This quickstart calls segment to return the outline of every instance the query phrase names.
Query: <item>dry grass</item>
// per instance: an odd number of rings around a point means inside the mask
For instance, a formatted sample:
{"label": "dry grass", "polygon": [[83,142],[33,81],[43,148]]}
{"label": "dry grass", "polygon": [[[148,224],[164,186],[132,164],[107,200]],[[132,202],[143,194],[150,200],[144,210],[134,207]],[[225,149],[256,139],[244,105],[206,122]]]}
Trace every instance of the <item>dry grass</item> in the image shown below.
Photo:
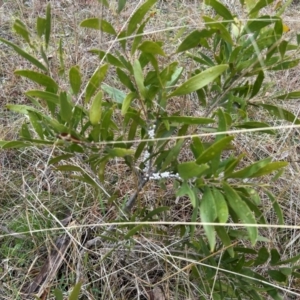
{"label": "dry grass", "polygon": [[[111,235],[104,223],[116,220],[123,202],[136,190],[137,181],[135,175],[129,173],[125,163],[117,160],[107,166],[107,175],[105,188],[110,195],[115,195],[114,202],[103,194],[97,193],[88,186],[50,169],[46,163],[51,155],[51,149],[26,149],[0,151],[0,299],[20,299],[22,291],[40,271],[57,240],[67,230],[61,229],[61,221],[72,214],[74,228],[69,230],[72,236],[68,250],[61,267],[48,288],[53,292],[54,287],[61,289],[66,296],[74,284],[79,279],[83,282],[82,299],[154,299],[153,294],[163,290],[166,299],[208,299],[206,293],[198,289],[197,284],[189,279],[189,259],[202,260],[197,254],[176,246],[184,241],[180,239],[176,224],[144,229],[130,241],[122,238],[123,228],[109,228],[115,232]],[[88,53],[88,49],[100,47],[104,50],[109,49],[111,41],[100,33],[80,28],[78,24],[85,18],[101,16],[105,12],[97,1],[56,1],[52,0],[54,38],[56,46],[60,36],[64,36],[66,69],[75,64],[80,66],[83,73],[83,81],[87,82],[99,60]],[[25,119],[5,109],[7,103],[27,104],[28,100],[24,96],[24,91],[34,88],[30,83],[15,76],[13,70],[29,67],[20,57],[1,44],[0,49],[0,139],[17,139],[17,132]],[[148,25],[150,39],[168,41],[171,53],[177,46],[171,43],[175,26],[201,27],[202,2],[184,0],[180,1],[160,1],[155,15]],[[281,129],[276,136],[240,133],[235,141],[236,153],[246,152],[248,162],[253,162],[266,156],[293,161],[299,161],[299,132]],[[171,210],[162,215],[161,221],[190,221],[192,208],[189,200],[184,198],[175,199],[174,193],[176,189],[173,180],[162,183],[150,182],[140,195],[137,205],[150,211],[161,206],[172,206]],[[44,14],[46,1],[33,0],[23,1],[0,1],[0,36],[17,43],[21,42],[9,31],[15,18],[19,18],[33,29],[36,17]],[[296,225],[300,223],[299,203],[298,199],[300,182],[298,162],[293,162],[287,169],[284,176],[273,188],[274,195],[278,196],[288,225]],[[278,232],[275,228],[262,229],[260,234],[270,238],[270,247],[275,247],[288,258],[299,253],[298,229],[288,229]],[[299,68],[272,76],[273,88],[287,91],[300,89]],[[290,36],[300,29],[299,5],[294,4],[283,17],[291,28]],[[193,115],[197,108],[192,98],[187,97],[170,105],[169,110],[182,111],[187,115]],[[121,18],[116,13],[105,16],[120,29],[136,6],[138,1],[129,1]],[[51,62],[53,71],[58,72],[59,59],[53,46],[49,54],[53,55]],[[300,298],[297,280],[285,284],[285,288],[297,292]],[[299,113],[298,101],[284,104],[295,113]],[[268,220],[276,220],[269,203],[265,201]],[[115,74],[111,73],[107,80],[113,87]],[[263,114],[254,116],[260,121],[269,117]],[[182,160],[188,160],[189,151],[181,154]],[[120,239],[112,240],[108,237],[120,235]],[[277,125],[285,125],[277,121],[272,120]],[[179,255],[187,260],[175,258]],[[259,270],[263,275],[265,270]],[[45,298],[48,292],[45,288]],[[75,162],[81,164],[80,159]],[[30,233],[16,235],[23,232]]]}

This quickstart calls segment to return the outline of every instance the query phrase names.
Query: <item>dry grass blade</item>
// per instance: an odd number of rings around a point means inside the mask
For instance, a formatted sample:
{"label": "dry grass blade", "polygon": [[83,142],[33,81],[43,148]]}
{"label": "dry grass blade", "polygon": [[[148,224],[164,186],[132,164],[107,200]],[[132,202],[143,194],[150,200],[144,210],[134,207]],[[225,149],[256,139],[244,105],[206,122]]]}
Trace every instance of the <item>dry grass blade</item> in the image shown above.
{"label": "dry grass blade", "polygon": [[[71,244],[71,240],[70,236],[66,233],[58,238],[55,243],[54,248],[51,252],[49,257],[39,273],[28,286],[23,291],[25,295],[34,295],[38,297],[42,296],[55,277],[60,267],[65,259],[65,256]],[[71,222],[68,226],[74,226],[75,222]]]}

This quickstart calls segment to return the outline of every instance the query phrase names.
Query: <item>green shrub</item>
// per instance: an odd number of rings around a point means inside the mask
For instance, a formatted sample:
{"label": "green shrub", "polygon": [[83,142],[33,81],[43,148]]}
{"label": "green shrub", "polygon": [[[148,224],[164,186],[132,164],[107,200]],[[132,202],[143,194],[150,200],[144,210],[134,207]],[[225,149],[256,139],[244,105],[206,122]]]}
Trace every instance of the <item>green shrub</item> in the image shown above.
{"label": "green shrub", "polygon": [[[138,8],[120,32],[104,19],[91,18],[81,22],[82,27],[99,30],[115,39],[119,46],[118,50],[93,49],[89,51],[99,57],[99,65],[85,85],[80,68],[72,65],[67,72],[63,59],[63,40],[59,44],[60,72],[55,78],[46,54],[51,44],[51,8],[47,7],[46,17],[37,19],[35,33],[31,32],[21,20],[15,20],[14,29],[30,47],[28,51],[4,39],[0,39],[33,65],[32,69],[16,70],[14,74],[28,79],[43,87],[25,92],[32,105],[8,105],[9,109],[27,116],[30,123],[24,122],[20,131],[20,139],[15,141],[1,141],[2,149],[29,147],[55,147],[62,150],[59,155],[51,157],[48,163],[60,171],[72,172],[73,177],[92,186],[106,197],[112,196],[103,186],[107,164],[116,158],[122,158],[138,180],[137,190],[124,204],[123,210],[115,221],[120,223],[131,221],[132,225],[123,225],[124,234],[121,238],[129,240],[138,232],[149,228],[142,221],[153,222],[171,207],[158,207],[150,212],[135,206],[137,197],[149,181],[172,178],[177,187],[176,197],[188,196],[192,205],[190,224],[178,224],[176,234],[184,240],[180,247],[198,252],[201,262],[191,263],[189,276],[190,280],[197,283],[198,289],[212,295],[213,299],[262,299],[266,293],[275,299],[281,299],[279,290],[271,282],[286,282],[288,277],[298,275],[294,267],[281,268],[280,265],[297,262],[298,256],[282,262],[278,250],[255,244],[269,240],[259,235],[258,228],[268,225],[261,203],[262,195],[268,197],[278,218],[278,224],[284,224],[282,211],[269,185],[261,184],[261,179],[275,172],[274,181],[280,176],[287,163],[282,161],[274,161],[269,157],[245,166],[243,160],[244,154],[235,155],[232,130],[243,129],[272,135],[276,132],[269,123],[251,118],[258,111],[264,110],[274,117],[296,124],[300,122],[292,113],[274,104],[274,100],[286,100],[299,98],[300,92],[272,93],[269,104],[262,98],[271,85],[265,78],[266,73],[290,69],[299,64],[299,44],[293,44],[285,38],[284,24],[279,16],[260,15],[260,11],[271,1],[260,0],[254,7],[247,4],[249,21],[244,23],[219,1],[207,0],[206,4],[214,10],[214,17],[204,15],[205,28],[189,32],[173,54],[165,42],[148,40],[143,34],[156,0],[148,0]],[[194,96],[203,116],[187,116],[178,111],[169,110],[167,104],[187,95]],[[109,71],[113,73],[118,82],[113,87],[104,82]],[[254,271],[254,267],[263,265],[270,260],[265,277]],[[84,153],[83,158],[86,168],[72,164],[72,158]],[[245,224],[244,229],[234,230],[227,225],[232,222]],[[189,159],[183,161],[178,158],[184,149],[190,151]],[[192,61],[195,68],[191,71],[182,63],[183,59]],[[202,221],[205,235],[200,235],[196,222]],[[119,1],[119,13],[121,11],[126,1]],[[66,77],[70,88],[64,88]],[[119,116],[117,122],[112,116]]]}

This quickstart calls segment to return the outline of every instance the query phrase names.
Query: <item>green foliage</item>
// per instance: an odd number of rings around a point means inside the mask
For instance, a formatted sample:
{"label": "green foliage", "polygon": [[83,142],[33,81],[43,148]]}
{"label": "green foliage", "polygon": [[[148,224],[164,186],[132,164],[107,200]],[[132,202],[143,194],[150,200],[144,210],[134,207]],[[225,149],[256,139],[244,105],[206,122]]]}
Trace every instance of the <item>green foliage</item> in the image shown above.
{"label": "green foliage", "polygon": [[[269,134],[275,134],[268,123],[251,119],[248,115],[249,109],[263,109],[274,117],[298,124],[300,120],[290,112],[274,104],[268,104],[259,100],[267,87],[265,73],[289,69],[299,64],[299,59],[294,57],[298,47],[285,40],[282,19],[277,16],[259,16],[261,9],[273,1],[259,1],[255,6],[252,1],[244,1],[250,16],[256,16],[244,24],[227,7],[215,0],[207,0],[206,4],[214,9],[216,17],[204,16],[205,28],[188,33],[183,41],[178,44],[175,61],[164,43],[147,40],[142,34],[148,20],[147,15],[157,0],[148,0],[138,8],[129,20],[126,28],[118,36],[113,25],[104,19],[93,18],[81,21],[81,27],[94,29],[120,38],[120,48],[125,51],[107,53],[100,49],[91,50],[102,62],[86,83],[78,66],[70,66],[68,80],[69,90],[53,76],[44,53],[51,46],[51,8],[47,5],[46,18],[37,18],[36,37],[41,47],[37,51],[32,42],[34,35],[17,19],[13,27],[30,47],[29,51],[1,38],[3,42],[39,70],[17,70],[15,74],[28,79],[41,87],[25,93],[34,106],[18,105],[8,105],[9,109],[28,116],[30,127],[25,122],[20,131],[20,141],[0,141],[2,149],[34,146],[55,146],[64,151],[49,161],[57,170],[78,173],[75,177],[101,191],[99,182],[104,181],[106,164],[117,157],[122,158],[134,174],[138,172],[139,192],[148,180],[169,176],[177,182],[178,190],[176,196],[188,195],[193,209],[191,220],[204,222],[205,237],[197,236],[195,227],[190,227],[190,232],[182,231],[182,235],[189,236],[185,246],[205,257],[225,247],[227,252],[218,260],[220,269],[230,280],[232,285],[228,285],[223,276],[218,277],[218,285],[213,280],[217,263],[214,257],[207,260],[211,267],[194,265],[191,274],[191,279],[198,279],[199,289],[210,292],[214,286],[213,299],[224,299],[230,297],[244,299],[262,299],[265,292],[275,299],[280,299],[279,293],[268,281],[286,282],[288,276],[296,272],[292,268],[276,269],[280,262],[280,255],[275,248],[270,251],[263,246],[256,252],[255,244],[260,239],[258,225],[266,223],[260,199],[263,193],[269,197],[280,224],[283,224],[283,215],[277,200],[268,188],[260,184],[262,177],[281,170],[288,164],[284,162],[273,162],[268,158],[246,165],[242,161],[244,155],[234,156],[227,151],[234,148],[234,137],[224,132],[236,128],[255,128]],[[169,101],[194,92],[200,103],[209,113],[200,117],[183,115],[179,112],[170,112],[166,109]],[[93,171],[93,178],[81,167],[72,165],[72,159],[77,153],[85,153],[87,163]],[[185,136],[199,129],[207,130],[216,136],[207,143],[201,136],[193,136],[189,145]],[[161,206],[144,216],[142,210],[135,212],[135,217],[140,214],[142,220],[150,220],[169,208]],[[270,256],[272,268],[267,266],[269,278],[262,277],[250,268],[267,263]],[[131,239],[133,235],[146,228],[143,224],[128,228],[122,239]],[[298,98],[300,91],[273,95],[273,99],[286,100]],[[244,224],[246,230],[229,230],[226,224],[230,220]],[[104,82],[113,69],[119,88],[115,88]],[[183,162],[179,160],[179,154],[189,147],[193,157]],[[192,60],[196,67],[192,72],[181,63],[181,57]],[[252,248],[235,247],[235,241],[250,241]],[[128,201],[123,209],[131,216],[131,209],[134,204]],[[60,41],[61,70],[64,71],[63,48]],[[118,12],[122,11],[127,1],[118,0]],[[78,293],[68,299],[77,299],[80,288],[76,286],[73,292],[78,289]],[[62,299],[60,292],[55,291],[56,299]],[[38,59],[39,53],[45,59],[43,64]],[[114,115],[120,115],[119,122],[115,121]],[[168,139],[176,140],[171,147]],[[125,38],[137,34],[133,40]],[[241,274],[235,276],[225,270]],[[100,1],[107,6],[107,1]],[[253,254],[250,259],[247,253]]]}

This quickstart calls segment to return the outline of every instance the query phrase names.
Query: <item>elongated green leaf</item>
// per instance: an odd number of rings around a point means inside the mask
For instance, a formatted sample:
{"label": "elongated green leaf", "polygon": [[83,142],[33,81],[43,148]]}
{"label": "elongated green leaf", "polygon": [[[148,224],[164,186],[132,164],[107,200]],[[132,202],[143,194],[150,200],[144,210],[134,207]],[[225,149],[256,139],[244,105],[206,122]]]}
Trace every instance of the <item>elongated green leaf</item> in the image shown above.
{"label": "elongated green leaf", "polygon": [[97,18],[89,18],[91,19],[87,19],[81,22],[80,25],[82,27],[94,29],[103,31],[104,32],[114,35],[116,35],[116,31],[115,30],[111,24],[105,20]]}
{"label": "elongated green leaf", "polygon": [[278,171],[277,170],[287,166],[288,164],[288,162],[285,162],[280,161],[276,162],[272,162],[258,170],[258,171],[251,175],[251,178],[264,176],[265,175],[269,174],[274,171]]}
{"label": "elongated green leaf", "polygon": [[[256,221],[251,211],[244,201],[240,198],[236,191],[226,183],[223,183],[223,187],[225,192],[225,196],[230,206],[236,214],[244,224],[256,224]],[[247,227],[246,225],[250,240],[253,246],[255,244],[258,236],[258,229],[255,227]]]}
{"label": "elongated green leaf", "polygon": [[251,10],[249,13],[249,15],[253,17],[254,15],[255,17],[257,13],[264,7],[265,7],[274,2],[274,0],[259,0]]}
{"label": "elongated green leaf", "polygon": [[60,114],[61,116],[64,121],[68,122],[71,120],[72,116],[72,111],[73,107],[68,98],[66,92],[61,92],[60,95]]}
{"label": "elongated green leaf", "polygon": [[28,115],[28,111],[31,111],[38,112],[38,110],[30,106],[26,105],[19,105],[13,104],[9,104],[5,106],[7,107],[6,108],[15,112],[20,113],[26,115]]}
{"label": "elongated green leaf", "polygon": [[140,44],[141,40],[143,39],[143,35],[144,29],[148,22],[150,18],[149,16],[139,27],[134,38],[133,43],[132,41],[131,51],[131,55],[134,56],[135,51],[136,53],[137,48]]}
{"label": "elongated green leaf", "polygon": [[233,45],[234,44],[232,38],[230,34],[226,28],[221,22],[207,16],[203,16],[204,21],[207,26],[218,31],[223,40],[224,40],[230,44],[231,45]]}
{"label": "elongated green leaf", "polygon": [[171,149],[170,149],[168,154],[165,158],[163,163],[161,167],[161,170],[164,170],[172,161],[176,161],[182,146],[184,141],[185,140],[182,139],[178,140],[175,146]]}
{"label": "elongated green leaf", "polygon": [[214,0],[206,0],[205,3],[207,5],[209,5],[214,8],[215,11],[226,20],[233,20],[233,17],[230,11],[222,4],[218,1]]}
{"label": "elongated green leaf", "polygon": [[168,98],[175,96],[184,95],[193,92],[202,88],[210,83],[224,72],[228,67],[228,65],[217,65],[219,66],[212,67],[192,77],[170,94],[169,93]]}
{"label": "elongated green leaf", "polygon": [[65,155],[61,155],[51,159],[49,162],[49,165],[58,163],[59,162],[63,160],[68,160],[68,159],[73,157],[73,154],[63,154]]}
{"label": "elongated green leaf", "polygon": [[133,155],[135,152],[135,150],[123,148],[119,148],[115,147],[116,148],[110,149],[109,148],[108,152],[111,157],[124,157],[129,155]]}
{"label": "elongated green leaf", "polygon": [[128,23],[127,31],[127,35],[131,35],[135,30],[137,28],[138,24],[142,22],[143,19],[146,14],[150,9],[157,1],[158,0],[148,0],[136,10],[137,11],[133,14]]}
{"label": "elongated green leaf", "polygon": [[245,178],[249,178],[254,174],[267,165],[271,162],[271,157],[264,159],[250,165],[234,173],[229,176],[231,178],[240,178],[244,179]]}
{"label": "elongated green leaf", "polygon": [[132,92],[128,94],[125,98],[123,102],[121,111],[122,115],[125,115],[127,112],[129,108],[131,103],[137,96],[137,94],[133,92]]}
{"label": "elongated green leaf", "polygon": [[102,113],[102,98],[103,94],[102,91],[99,91],[94,98],[91,106],[89,112],[89,118],[92,125],[96,125],[100,122]]}
{"label": "elongated green leaf", "polygon": [[19,148],[23,148],[31,146],[31,143],[23,141],[0,141],[0,147],[3,149]]}
{"label": "elongated green leaf", "polygon": [[135,92],[136,90],[131,80],[131,79],[128,74],[127,74],[123,71],[121,69],[117,68],[117,74],[120,80],[130,91]]}
{"label": "elongated green leaf", "polygon": [[[252,121],[250,122],[245,122],[240,124],[234,125],[235,127],[240,128],[252,129],[253,128],[263,128],[270,127],[270,125],[266,123],[260,122]],[[271,129],[265,129],[260,131],[266,133],[271,134],[275,134],[275,131]]]}
{"label": "elongated green leaf", "polygon": [[[215,200],[210,189],[208,188],[207,188],[204,193],[199,207],[201,220],[202,222],[206,222],[210,223],[214,222],[217,217],[217,210],[215,204]],[[214,226],[210,225],[203,225],[204,229],[205,232],[208,239],[211,251],[214,251],[215,244],[216,242],[215,231]]]}
{"label": "elongated green leaf", "polygon": [[53,93],[48,92],[39,90],[30,90],[26,92],[25,95],[32,97],[36,97],[46,101],[46,102],[50,102],[56,104],[56,105],[60,103],[59,100],[59,96]]}
{"label": "elongated green leaf", "polygon": [[146,96],[146,90],[144,84],[144,78],[142,69],[139,60],[135,60],[133,66],[134,75],[139,92],[143,100]]}
{"label": "elongated green leaf", "polygon": [[97,49],[93,49],[88,51],[91,53],[96,54],[100,57],[98,58],[102,59],[105,58],[105,61],[115,66],[120,68],[124,68],[125,67],[123,63],[115,56],[111,54],[101,50]]}
{"label": "elongated green leaf", "polygon": [[168,117],[165,117],[161,119],[166,120],[173,123],[177,123],[190,124],[188,125],[195,124],[208,124],[216,122],[212,119],[208,118],[201,118],[185,116],[172,116]]}
{"label": "elongated green leaf", "polygon": [[250,98],[252,98],[257,95],[261,88],[264,78],[264,72],[262,71],[260,71],[253,86]]}
{"label": "elongated green leaf", "polygon": [[[109,6],[109,2],[108,4],[107,0],[98,0],[98,2],[102,4],[106,7],[108,8]],[[126,1],[127,0],[125,0],[125,1]]]}
{"label": "elongated green leaf", "polygon": [[200,166],[193,161],[189,161],[191,162],[185,162],[178,165],[178,172],[181,178],[185,180],[195,177],[199,176],[201,174],[210,167],[206,164],[204,164]]}
{"label": "elongated green leaf", "polygon": [[63,300],[63,294],[61,290],[57,289],[56,288],[53,292],[55,297],[55,300]]}
{"label": "elongated green leaf", "polygon": [[14,51],[18,53],[21,56],[37,67],[42,70],[46,72],[47,72],[47,68],[38,60],[37,59],[26,52],[24,51],[16,45],[0,37],[0,41],[4,43],[14,49]]}
{"label": "elongated green leaf", "polygon": [[79,282],[73,287],[73,289],[70,295],[68,300],[78,300],[79,298],[81,288],[82,284],[83,283]]}
{"label": "elongated green leaf", "polygon": [[163,50],[159,44],[151,41],[145,41],[137,48],[143,52],[152,54],[153,55],[157,54],[162,56],[166,56]]}
{"label": "elongated green leaf", "polygon": [[50,2],[47,6],[46,11],[46,16],[45,33],[45,41],[46,49],[48,49],[49,41],[50,41],[51,27],[51,7]]}
{"label": "elongated green leaf", "polygon": [[300,61],[300,59],[294,59],[296,60],[286,61],[278,64],[274,67],[270,68],[270,70],[277,71],[285,70],[293,68],[297,66],[298,66],[298,65]]}
{"label": "elongated green leaf", "polygon": [[126,98],[126,94],[122,91],[118,89],[112,87],[106,84],[102,84],[101,86],[102,90],[106,92],[112,99],[114,101],[117,103],[122,104],[125,98]]}
{"label": "elongated green leaf", "polygon": [[197,203],[196,204],[197,198],[194,191],[193,190],[189,185],[188,183],[184,182],[178,190],[177,189],[176,196],[179,197],[187,195],[189,196],[191,203],[193,207],[194,208],[195,208]]}
{"label": "elongated green leaf", "polygon": [[278,282],[286,282],[287,278],[286,275],[285,275],[281,272],[277,270],[269,270],[267,271],[270,277],[274,280]]}
{"label": "elongated green leaf", "polygon": [[280,107],[272,105],[266,104],[260,104],[258,105],[266,109],[271,115],[284,120],[291,122],[295,124],[300,124],[300,120],[292,113]]}
{"label": "elongated green leaf", "polygon": [[18,34],[23,37],[28,44],[31,45],[30,36],[30,34],[24,23],[17,19],[16,19],[14,23],[13,28],[16,32]]}
{"label": "elongated green leaf", "polygon": [[41,38],[43,34],[45,34],[46,23],[46,19],[41,17],[37,17],[36,28],[38,36]]}
{"label": "elongated green leaf", "polygon": [[80,71],[79,66],[74,66],[70,68],[69,75],[69,79],[72,90],[75,95],[77,95],[79,93],[81,85],[81,75]]}
{"label": "elongated green leaf", "polygon": [[40,122],[41,122],[40,118],[38,116],[35,112],[29,111],[28,110],[28,115],[32,126],[41,139],[44,139],[43,129]]}
{"label": "elongated green leaf", "polygon": [[170,208],[167,206],[161,206],[163,207],[159,207],[153,210],[146,215],[142,220],[142,222],[144,222],[148,220],[152,220],[153,217],[169,210]]}
{"label": "elongated green leaf", "polygon": [[58,86],[56,82],[50,77],[41,73],[35,71],[27,70],[16,70],[14,73],[17,75],[19,75],[27,78],[37,83],[50,89],[55,93],[57,92],[58,88]]}
{"label": "elongated green leaf", "polygon": [[212,145],[202,152],[202,154],[197,158],[196,163],[199,164],[205,163],[209,161],[221,153],[224,149],[234,138],[230,136],[228,136],[218,141],[213,143]]}
{"label": "elongated green leaf", "polygon": [[226,249],[231,257],[234,257],[234,251],[233,247],[229,247],[231,244],[232,246],[231,240],[225,228],[226,227],[220,226],[215,226],[215,229],[217,234],[226,248]]}
{"label": "elongated green leaf", "polygon": [[279,18],[278,17],[270,16],[263,16],[256,19],[248,21],[248,22],[245,26],[245,28],[242,34],[242,35],[247,34],[251,32],[254,32],[259,31],[263,28],[279,20]]}
{"label": "elongated green leaf", "polygon": [[294,91],[289,93],[288,93],[280,95],[281,96],[277,96],[274,98],[283,100],[294,99],[300,99],[300,91]]}
{"label": "elongated green leaf", "polygon": [[56,169],[62,171],[69,171],[82,172],[82,169],[80,167],[71,165],[60,165],[62,166],[57,166]]}
{"label": "elongated green leaf", "polygon": [[142,224],[135,226],[135,227],[128,231],[128,232],[124,237],[124,239],[128,239],[130,238],[142,229],[142,228],[146,226],[147,225]]}
{"label": "elongated green leaf", "polygon": [[32,138],[27,123],[23,123],[20,130],[20,137],[24,139],[29,140]]}
{"label": "elongated green leaf", "polygon": [[87,85],[85,95],[85,103],[88,103],[95,92],[100,86],[101,83],[105,77],[108,69],[108,65],[106,64],[102,66],[99,66],[92,76]]}
{"label": "elongated green leaf", "polygon": [[220,223],[226,223],[229,215],[228,208],[226,201],[223,195],[218,189],[214,188],[212,190],[212,194],[215,200],[215,203],[217,214],[218,219]]}
{"label": "elongated green leaf", "polygon": [[244,154],[240,154],[237,158],[230,161],[229,162],[226,166],[224,173],[224,177],[226,178],[230,176],[243,157],[246,155]]}
{"label": "elongated green leaf", "polygon": [[278,251],[276,250],[278,249],[271,249],[270,254],[271,252],[271,259],[270,263],[272,267],[273,266],[277,264],[280,260],[280,256],[281,257]]}
{"label": "elongated green leaf", "polygon": [[279,225],[284,225],[285,221],[284,222],[284,217],[283,212],[276,198],[270,191],[266,190],[265,191],[271,202],[274,210],[278,218],[278,221]]}
{"label": "elongated green leaf", "polygon": [[258,252],[258,254],[254,262],[254,266],[258,266],[263,264],[266,263],[269,258],[269,252],[265,247],[261,247]]}
{"label": "elongated green leaf", "polygon": [[123,9],[125,6],[127,0],[118,0],[118,13],[120,13]]}

